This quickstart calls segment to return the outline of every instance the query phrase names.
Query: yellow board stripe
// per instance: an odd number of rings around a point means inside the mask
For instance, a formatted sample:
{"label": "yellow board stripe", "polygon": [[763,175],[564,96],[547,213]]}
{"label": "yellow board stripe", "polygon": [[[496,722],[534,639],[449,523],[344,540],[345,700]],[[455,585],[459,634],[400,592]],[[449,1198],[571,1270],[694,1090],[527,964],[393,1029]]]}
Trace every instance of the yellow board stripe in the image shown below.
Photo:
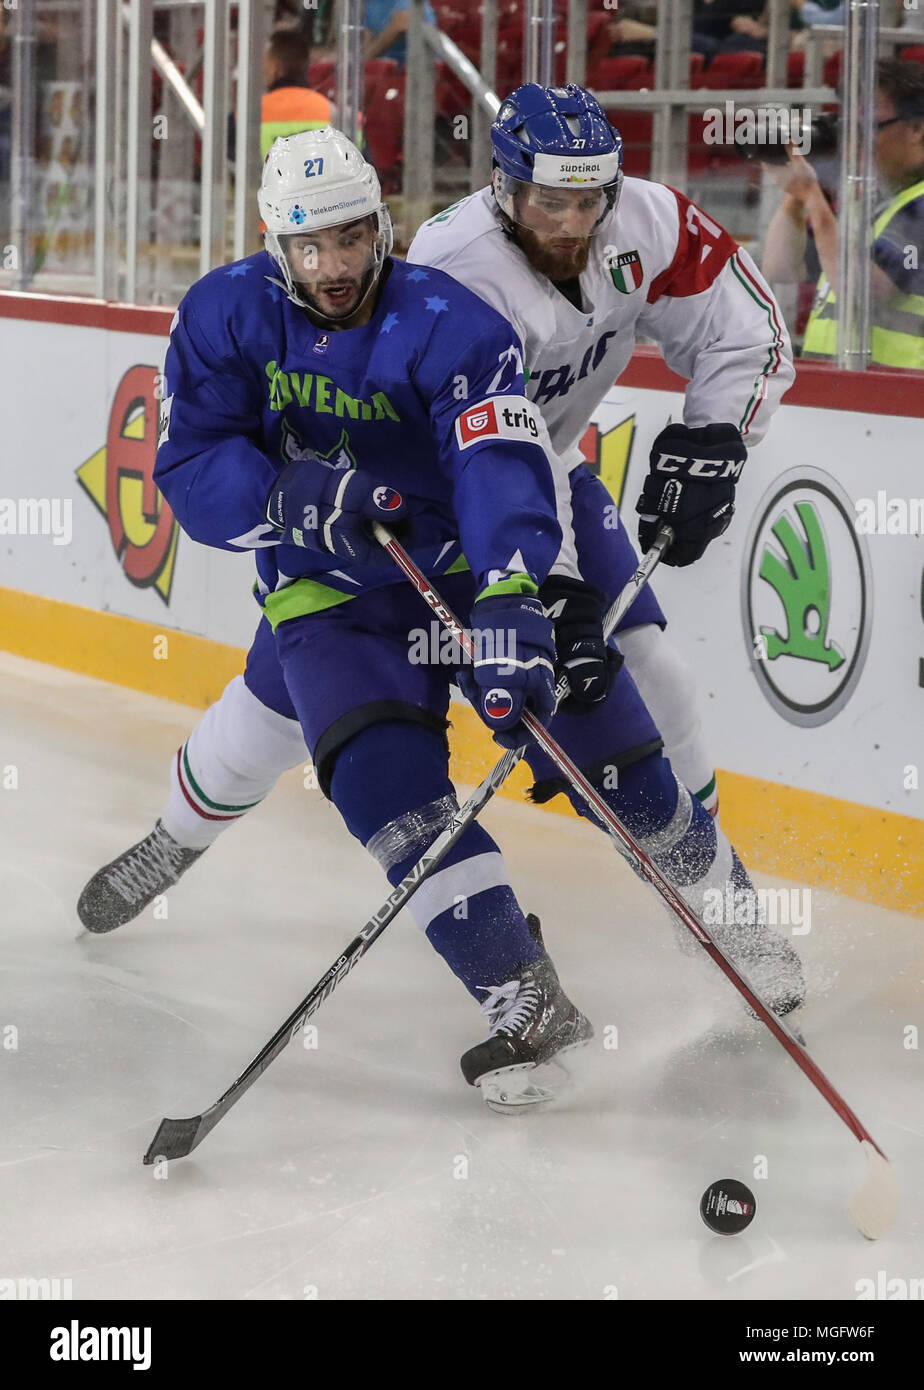
{"label": "yellow board stripe", "polygon": [[[924,821],[735,773],[718,772],[722,825],[746,862],[755,870],[807,883],[913,915],[924,916]],[[16,654],[199,708],[216,701],[228,680],[243,670],[245,654],[241,649],[140,621],[0,587],[0,647]],[[450,712],[453,777],[460,782],[476,785],[501,753],[470,706],[453,703]],[[501,793],[521,801],[531,780],[523,764],[510,777]],[[566,798],[560,795],[545,810],[574,815]]]}
{"label": "yellow board stripe", "polygon": [[52,664],[147,693],[203,708],[218,699],[228,681],[243,670],[245,654],[241,649],[144,622],[0,587],[0,647],[17,655]]}

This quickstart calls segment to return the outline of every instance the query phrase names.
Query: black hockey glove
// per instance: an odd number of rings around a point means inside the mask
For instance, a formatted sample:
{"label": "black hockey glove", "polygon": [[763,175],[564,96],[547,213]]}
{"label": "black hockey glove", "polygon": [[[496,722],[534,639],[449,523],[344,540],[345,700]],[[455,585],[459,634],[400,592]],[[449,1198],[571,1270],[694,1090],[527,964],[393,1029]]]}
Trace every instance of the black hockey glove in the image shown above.
{"label": "black hockey glove", "polygon": [[603,634],[606,602],[599,590],[583,582],[563,576],[551,576],[540,586],[539,595],[547,615],[554,622],[557,659],[556,680],[563,670],[568,677],[571,693],[560,709],[572,714],[588,712],[605,699],[623,659],[619,652],[606,644]]}
{"label": "black hockey glove", "polygon": [[667,522],[673,529],[676,538],[663,557],[663,564],[683,567],[691,564],[702,556],[708,544],[726,530],[734,513],[735,485],[748,455],[739,431],[734,425],[725,423],[691,429],[681,424],[670,424],[654,441],[650,457],[650,471],[636,506],[641,518],[639,525],[639,545],[644,554],[650,549],[660,526]]}

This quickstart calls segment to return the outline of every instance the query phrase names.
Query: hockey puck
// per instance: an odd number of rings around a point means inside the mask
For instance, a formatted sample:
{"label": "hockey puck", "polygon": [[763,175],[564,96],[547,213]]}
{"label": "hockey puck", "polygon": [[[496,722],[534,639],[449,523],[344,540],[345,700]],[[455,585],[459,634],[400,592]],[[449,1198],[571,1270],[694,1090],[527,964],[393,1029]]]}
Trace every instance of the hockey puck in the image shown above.
{"label": "hockey puck", "polygon": [[718,1234],[736,1234],[745,1229],[753,1219],[756,1209],[756,1203],[753,1193],[742,1183],[733,1179],[722,1179],[711,1184],[703,1194],[700,1205],[701,1216],[709,1229]]}

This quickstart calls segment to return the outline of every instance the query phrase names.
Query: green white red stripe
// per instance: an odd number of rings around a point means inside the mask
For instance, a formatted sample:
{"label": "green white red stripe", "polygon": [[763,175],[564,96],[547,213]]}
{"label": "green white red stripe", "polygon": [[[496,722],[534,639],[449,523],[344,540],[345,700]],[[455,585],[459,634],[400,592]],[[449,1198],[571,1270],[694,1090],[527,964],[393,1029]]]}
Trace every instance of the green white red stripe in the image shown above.
{"label": "green white red stripe", "polygon": [[766,393],[766,379],[777,372],[781,363],[784,333],[775,301],[753,277],[736,252],[729,262],[733,273],[751,297],[766,313],[772,337],[768,349],[768,360],[754,384],[754,388],[738,427],[742,435],[746,434]]}
{"label": "green white red stripe", "polygon": [[207,820],[214,821],[231,821],[239,818],[259,802],[235,806],[218,803],[210,799],[196,782],[190,767],[186,743],[177,752],[177,776],[180,788],[187,802],[198,815]]}

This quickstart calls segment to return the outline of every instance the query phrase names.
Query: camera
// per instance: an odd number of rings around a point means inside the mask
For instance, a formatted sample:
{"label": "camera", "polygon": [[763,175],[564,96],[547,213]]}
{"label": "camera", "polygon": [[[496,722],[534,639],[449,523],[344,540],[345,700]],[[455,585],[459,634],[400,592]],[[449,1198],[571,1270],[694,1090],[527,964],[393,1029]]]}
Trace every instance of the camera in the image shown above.
{"label": "camera", "polygon": [[[821,112],[813,113],[808,121],[803,124],[799,110],[790,110],[789,115],[789,137],[797,151],[808,157],[818,158],[834,154],[837,150],[839,142],[839,116],[834,113]],[[784,130],[773,139],[761,139],[759,135],[755,140],[748,143],[736,143],[734,147],[743,159],[781,166],[787,162],[787,143]]]}

